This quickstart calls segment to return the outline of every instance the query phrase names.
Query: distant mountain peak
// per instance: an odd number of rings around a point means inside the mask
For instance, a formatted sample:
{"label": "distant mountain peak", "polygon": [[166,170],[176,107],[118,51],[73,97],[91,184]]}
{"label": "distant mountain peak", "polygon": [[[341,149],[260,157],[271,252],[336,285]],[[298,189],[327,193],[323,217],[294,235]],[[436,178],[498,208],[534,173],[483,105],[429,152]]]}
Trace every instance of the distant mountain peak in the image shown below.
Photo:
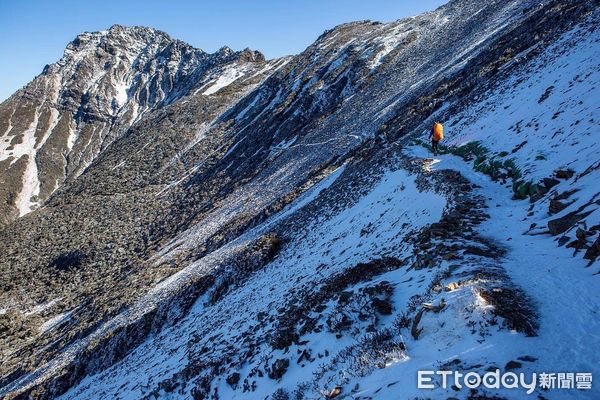
{"label": "distant mountain peak", "polygon": [[91,32],[84,32],[76,36],[74,40],[67,45],[65,51],[65,57],[71,56],[78,52],[94,50],[98,48],[104,48],[110,51],[111,46],[122,45],[124,49],[131,51],[142,50],[143,46],[152,43],[167,43],[173,41],[169,35],[159,30],[141,26],[135,26],[127,27],[120,25],[113,25],[107,30]]}
{"label": "distant mountain peak", "polygon": [[218,54],[229,55],[234,53],[234,51],[229,47],[225,45],[226,46],[222,46],[217,52]]}
{"label": "distant mountain peak", "polygon": [[[116,24],[105,30],[81,33],[68,43],[60,60],[45,67],[40,75],[4,103],[0,111],[10,116],[10,121],[27,121],[11,130],[4,143],[18,143],[34,131],[43,131],[54,148],[45,149],[43,145],[17,147],[5,144],[7,151],[0,159],[21,162],[11,170],[11,183],[0,190],[0,195],[7,193],[8,201],[0,205],[0,222],[21,216],[38,207],[63,183],[78,176],[105,148],[146,114],[168,105],[199,87],[207,86],[211,95],[254,68],[222,67],[237,63],[264,63],[265,59],[262,53],[248,49],[237,52],[226,46],[213,54],[209,54],[182,41],[172,38],[163,31],[142,26],[125,26]],[[45,168],[36,166],[42,154],[53,163],[52,172],[41,171]],[[31,174],[26,179],[22,178],[27,167]]]}

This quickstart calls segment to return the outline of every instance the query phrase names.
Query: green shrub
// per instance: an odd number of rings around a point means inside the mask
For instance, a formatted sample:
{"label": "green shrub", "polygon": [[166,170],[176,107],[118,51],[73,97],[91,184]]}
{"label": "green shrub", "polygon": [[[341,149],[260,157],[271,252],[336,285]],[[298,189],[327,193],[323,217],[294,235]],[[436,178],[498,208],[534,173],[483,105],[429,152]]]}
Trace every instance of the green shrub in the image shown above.
{"label": "green shrub", "polygon": [[[467,161],[473,160],[473,168],[479,172],[488,175],[494,179],[504,177],[512,179],[513,183],[512,187],[515,198],[521,199],[525,199],[536,195],[539,187],[531,182],[524,182],[521,178],[523,174],[513,159],[500,160],[499,158],[503,158],[509,155],[505,150],[494,155],[478,141],[473,141],[459,147],[449,146],[439,146],[440,153],[449,153],[460,157]],[[421,141],[421,145],[431,150],[431,146]]]}
{"label": "green shrub", "polygon": [[530,192],[531,182],[517,181],[513,183],[513,190],[515,198],[520,199],[525,199],[528,197]]}

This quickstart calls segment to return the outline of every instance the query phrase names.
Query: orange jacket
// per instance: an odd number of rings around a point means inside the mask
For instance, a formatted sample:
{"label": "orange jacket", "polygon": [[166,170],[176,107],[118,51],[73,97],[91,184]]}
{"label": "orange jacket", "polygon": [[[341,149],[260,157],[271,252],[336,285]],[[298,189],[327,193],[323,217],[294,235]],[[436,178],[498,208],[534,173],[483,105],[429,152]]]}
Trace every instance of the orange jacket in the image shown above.
{"label": "orange jacket", "polygon": [[432,139],[436,141],[442,141],[444,137],[443,126],[440,122],[435,122],[432,128]]}

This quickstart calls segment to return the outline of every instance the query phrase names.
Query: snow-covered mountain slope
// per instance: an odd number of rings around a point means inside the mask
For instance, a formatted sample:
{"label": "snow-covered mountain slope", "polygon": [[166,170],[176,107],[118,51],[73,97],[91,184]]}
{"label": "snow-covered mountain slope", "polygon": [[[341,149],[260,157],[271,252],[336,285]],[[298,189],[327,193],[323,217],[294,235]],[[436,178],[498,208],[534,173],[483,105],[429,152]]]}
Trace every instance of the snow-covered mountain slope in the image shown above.
{"label": "snow-covered mountain slope", "polygon": [[600,68],[597,27],[589,20],[565,36],[536,60],[523,66],[506,67],[510,72],[508,78],[500,80],[488,91],[481,93],[466,110],[449,117],[447,126],[450,132],[449,145],[458,147],[469,142],[478,142],[475,151],[479,157],[475,162],[480,170],[512,186],[517,197],[528,197],[534,201],[530,208],[532,226],[528,233],[533,235],[549,233],[556,236],[559,244],[581,250],[586,259],[595,258],[599,253],[598,243],[588,250],[586,244],[595,240],[600,226],[600,214],[598,210],[598,191],[595,184],[596,172],[600,166],[598,158],[598,112],[600,108]]}
{"label": "snow-covered mountain slope", "polygon": [[[266,62],[246,51],[246,65],[223,64],[198,79],[193,89],[143,117],[98,155],[86,171],[56,191],[44,206],[0,229],[2,288],[0,295],[0,396],[11,398],[249,398],[524,398],[523,390],[437,388],[425,391],[416,389],[417,370],[451,369],[482,372],[496,368],[518,372],[597,372],[598,358],[583,349],[597,349],[597,252],[595,130],[599,10],[596,4],[585,1],[525,2],[455,0],[433,12],[387,24],[361,22],[342,25],[326,32],[299,56]],[[435,118],[445,122],[448,148],[434,159],[418,139]],[[595,386],[590,390],[534,390],[544,398],[599,397]]]}
{"label": "snow-covered mountain slope", "polygon": [[0,152],[2,205],[0,203],[0,223],[24,215],[41,205],[58,187],[80,175],[96,158],[106,148],[132,125],[150,111],[171,103],[192,91],[203,91],[206,95],[211,94],[242,76],[254,73],[265,64],[262,55],[248,50],[236,53],[226,47],[213,54],[208,54],[185,43],[172,39],[164,32],[142,27],[124,27],[116,25],[106,31],[81,34],[66,47],[63,57],[56,63],[45,67],[41,75],[0,105]]}

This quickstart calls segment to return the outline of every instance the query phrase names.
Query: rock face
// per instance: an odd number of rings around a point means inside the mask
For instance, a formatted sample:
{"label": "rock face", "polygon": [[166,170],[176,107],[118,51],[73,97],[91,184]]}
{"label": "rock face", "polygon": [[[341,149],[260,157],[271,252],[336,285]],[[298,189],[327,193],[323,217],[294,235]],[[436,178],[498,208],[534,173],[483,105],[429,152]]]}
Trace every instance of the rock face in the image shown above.
{"label": "rock face", "polygon": [[106,31],[80,34],[66,48],[63,57],[56,63],[45,67],[41,75],[0,105],[0,201],[0,224],[21,216],[42,205],[64,183],[77,177],[113,142],[124,134],[129,127],[149,112],[165,106],[195,90],[201,90],[204,86],[210,91],[211,76],[218,73],[219,68],[242,69],[245,64],[264,63],[264,58],[261,54],[249,51],[235,53],[226,47],[214,54],[208,54],[185,43],[171,38],[163,32],[143,27],[126,27],[115,25]]}
{"label": "rock face", "polygon": [[[537,318],[554,316],[536,296],[555,281],[540,278],[530,290],[521,283],[547,264],[539,254],[563,261],[549,234],[523,237],[528,227],[549,227],[549,209],[561,235],[572,236],[580,223],[586,249],[572,263],[596,259],[598,221],[593,190],[595,138],[584,133],[578,136],[589,152],[557,154],[554,150],[571,137],[571,129],[588,129],[596,120],[594,97],[578,94],[600,80],[597,75],[557,76],[551,86],[529,95],[530,80],[550,73],[537,65],[595,65],[592,57],[573,57],[597,49],[599,10],[589,1],[502,1],[454,0],[433,12],[385,24],[367,21],[344,24],[327,31],[299,55],[269,61],[253,50],[235,52],[227,48],[210,55],[152,29],[115,26],[105,32],[82,34],[68,46],[63,58],[0,106],[0,190],[2,194],[0,244],[0,398],[140,398],[314,398],[358,394],[376,398],[417,397],[409,380],[423,362],[485,369],[524,357],[567,371],[543,358],[554,352],[534,351],[530,339],[557,343],[557,329],[574,341],[590,336]],[[502,178],[491,182],[453,157],[445,170],[412,145],[436,118],[447,120],[448,138],[481,135],[490,149],[458,144],[451,150],[481,166],[483,157]],[[518,110],[480,105],[522,95],[530,99],[520,109],[537,107],[538,119],[523,123]],[[545,178],[554,180],[528,202],[516,203],[506,180],[512,179],[529,188]],[[580,108],[581,122],[552,118],[559,94]],[[549,302],[570,307],[581,299],[595,300],[593,287],[576,286],[551,294],[578,293],[579,297]],[[536,144],[533,129],[548,115],[547,137],[553,147]],[[523,274],[508,253],[524,248],[531,273]],[[542,150],[552,168],[544,175],[531,166]],[[499,215],[492,199],[506,189],[508,213]],[[401,381],[381,381],[371,375],[386,368]],[[492,125],[514,118],[511,129],[491,133]],[[567,286],[579,280],[567,275],[558,281]],[[551,178],[556,168],[574,172]],[[495,397],[498,393],[480,392],[468,395]],[[570,354],[556,353],[559,360],[572,359]],[[516,161],[495,161],[510,154]],[[590,329],[598,325],[590,315]]]}

